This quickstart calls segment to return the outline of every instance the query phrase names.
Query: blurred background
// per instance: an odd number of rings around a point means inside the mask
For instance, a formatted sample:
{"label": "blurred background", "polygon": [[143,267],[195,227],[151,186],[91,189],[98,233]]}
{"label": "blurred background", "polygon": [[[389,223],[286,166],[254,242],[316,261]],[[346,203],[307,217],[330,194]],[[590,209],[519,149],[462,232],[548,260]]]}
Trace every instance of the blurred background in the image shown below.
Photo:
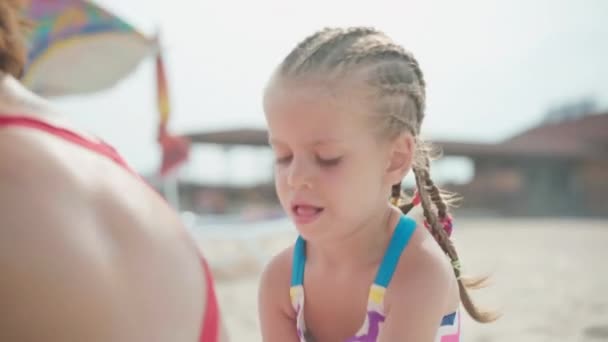
{"label": "blurred background", "polygon": [[[30,61],[22,81],[30,88],[53,101],[63,114],[77,124],[109,142],[181,212],[184,222],[212,264],[228,329],[233,341],[259,341],[256,297],[258,276],[267,259],[293,241],[296,232],[279,207],[272,180],[273,156],[269,149],[261,103],[262,90],[274,67],[301,39],[326,26],[376,26],[416,55],[427,80],[427,115],[422,135],[443,150],[443,158],[432,163],[432,177],[444,188],[465,198],[455,211],[456,244],[469,274],[491,274],[494,283],[476,296],[480,305],[504,313],[497,323],[481,325],[465,320],[462,340],[478,342],[513,341],[608,341],[608,267],[602,264],[608,256],[608,2],[601,0],[573,1],[421,1],[311,1],[290,4],[276,0],[210,2],[187,0],[96,0],[32,0],[27,14],[35,25],[30,37]],[[404,185],[411,190],[414,181],[408,177]]]}

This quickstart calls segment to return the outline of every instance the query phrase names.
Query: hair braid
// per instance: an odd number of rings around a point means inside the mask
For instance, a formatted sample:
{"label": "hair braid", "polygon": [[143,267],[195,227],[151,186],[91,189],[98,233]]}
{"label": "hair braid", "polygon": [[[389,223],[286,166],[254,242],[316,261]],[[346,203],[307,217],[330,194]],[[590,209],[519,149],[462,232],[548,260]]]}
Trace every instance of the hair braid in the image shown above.
{"label": "hair braid", "polygon": [[[498,317],[497,313],[480,310],[473,302],[468,292],[467,288],[477,288],[482,286],[485,282],[485,278],[470,280],[466,280],[462,278],[461,264],[456,250],[451,240],[443,228],[438,216],[433,209],[432,204],[435,204],[439,211],[438,203],[442,203],[444,210],[444,215],[447,215],[446,210],[447,207],[443,201],[437,189],[430,178],[429,169],[428,165],[425,167],[417,167],[413,168],[425,218],[429,225],[432,235],[444,252],[450,259],[458,283],[461,300],[463,305],[468,313],[474,320],[484,323],[495,321]],[[432,198],[436,195],[436,199]],[[436,194],[431,194],[436,191]]]}
{"label": "hair braid", "polygon": [[438,217],[441,219],[445,219],[447,216],[447,206],[442,197],[439,189],[434,183],[430,177],[427,177],[427,186],[431,189],[430,194],[431,199],[437,208],[438,212]]}
{"label": "hair braid", "polygon": [[331,58],[332,54],[336,54],[337,47],[345,46],[349,46],[348,42],[370,35],[376,34],[378,33],[374,29],[363,27],[357,27],[341,31],[334,32],[318,45],[316,49],[309,54],[299,67],[302,69],[297,71],[305,71],[308,66],[321,65],[329,69],[332,69],[342,63],[343,58],[340,56],[337,58]]}
{"label": "hair braid", "polygon": [[[412,54],[408,52],[400,46],[392,43],[388,43],[380,41],[372,41],[366,44],[362,44],[357,49],[353,49],[344,57],[343,62],[346,65],[360,65],[366,63],[377,63],[377,68],[376,77],[371,80],[371,85],[377,88],[381,97],[393,96],[406,97],[412,100],[416,107],[415,115],[416,117],[415,123],[408,124],[415,134],[417,134],[424,117],[426,92],[425,89],[426,84],[421,70],[419,64]],[[402,68],[404,64],[407,68]]]}
{"label": "hair braid", "polygon": [[336,29],[329,28],[325,28],[319,31],[318,31],[306,38],[295,47],[286,57],[281,64],[281,71],[284,73],[289,73],[293,69],[302,63],[302,60],[309,54],[305,53],[312,48],[311,47],[319,44],[318,42],[323,40],[324,37],[332,32],[335,32]]}
{"label": "hair braid", "polygon": [[391,189],[391,203],[398,208],[405,214],[409,213],[414,206],[414,204],[410,201],[406,200],[405,195],[401,187],[402,183],[400,182],[393,185]]}
{"label": "hair braid", "polygon": [[394,205],[398,205],[400,200],[401,200],[402,196],[401,182],[398,183],[393,185],[391,189],[391,196],[392,202]]}
{"label": "hair braid", "polygon": [[418,62],[413,55],[402,47],[396,44],[377,41],[372,41],[366,44],[361,44],[361,46],[356,49],[350,49],[349,53],[343,59],[345,63],[356,65],[361,63],[366,60],[377,60],[385,62],[391,60],[403,61],[413,70],[421,86],[425,87],[425,81]]}

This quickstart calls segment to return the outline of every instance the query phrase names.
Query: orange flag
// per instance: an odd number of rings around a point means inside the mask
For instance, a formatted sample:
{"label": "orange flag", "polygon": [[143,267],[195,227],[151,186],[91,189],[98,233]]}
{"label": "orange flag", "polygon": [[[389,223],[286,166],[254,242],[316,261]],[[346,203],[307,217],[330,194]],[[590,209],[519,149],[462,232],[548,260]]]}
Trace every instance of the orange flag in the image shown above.
{"label": "orange flag", "polygon": [[161,163],[159,172],[162,178],[166,176],[185,162],[188,158],[190,147],[190,142],[185,138],[177,135],[173,135],[168,132],[168,123],[170,116],[170,109],[168,89],[168,85],[161,51],[159,50],[156,59],[157,93],[157,103],[159,115],[158,141],[161,147],[162,155]]}

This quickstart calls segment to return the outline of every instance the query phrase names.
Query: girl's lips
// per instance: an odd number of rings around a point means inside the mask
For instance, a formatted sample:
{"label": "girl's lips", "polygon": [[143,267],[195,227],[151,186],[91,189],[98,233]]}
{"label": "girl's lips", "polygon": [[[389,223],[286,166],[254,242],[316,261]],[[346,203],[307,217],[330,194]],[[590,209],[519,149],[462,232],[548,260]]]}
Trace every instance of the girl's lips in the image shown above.
{"label": "girl's lips", "polygon": [[305,204],[297,204],[292,206],[292,213],[297,224],[306,224],[311,223],[317,219],[321,214],[323,212],[323,208]]}

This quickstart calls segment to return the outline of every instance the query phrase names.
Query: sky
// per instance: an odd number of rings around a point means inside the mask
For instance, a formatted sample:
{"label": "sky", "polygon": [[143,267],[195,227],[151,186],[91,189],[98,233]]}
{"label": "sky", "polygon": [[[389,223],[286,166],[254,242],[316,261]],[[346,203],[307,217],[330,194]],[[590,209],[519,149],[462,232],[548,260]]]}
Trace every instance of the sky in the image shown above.
{"label": "sky", "polygon": [[[504,1],[472,0],[450,1],[428,0],[321,1],[291,2],[280,0],[239,1],[165,0],[97,0],[99,4],[119,15],[149,36],[160,30],[167,67],[172,109],[171,129],[176,133],[237,127],[265,127],[261,99],[264,85],[273,69],[298,42],[321,28],[329,26],[373,26],[383,31],[417,57],[427,81],[427,116],[423,125],[423,135],[430,139],[497,142],[539,123],[549,108],[585,97],[593,97],[601,108],[608,108],[608,0],[518,0]],[[57,106],[80,126],[100,136],[117,147],[138,171],[148,174],[158,168],[159,152],[155,139],[157,119],[155,103],[155,81],[153,58],[141,63],[135,71],[110,90],[88,96],[54,99]],[[210,178],[254,178],[251,167],[256,163],[252,153],[240,153],[225,164],[218,150],[206,150],[186,172],[205,173]]]}

